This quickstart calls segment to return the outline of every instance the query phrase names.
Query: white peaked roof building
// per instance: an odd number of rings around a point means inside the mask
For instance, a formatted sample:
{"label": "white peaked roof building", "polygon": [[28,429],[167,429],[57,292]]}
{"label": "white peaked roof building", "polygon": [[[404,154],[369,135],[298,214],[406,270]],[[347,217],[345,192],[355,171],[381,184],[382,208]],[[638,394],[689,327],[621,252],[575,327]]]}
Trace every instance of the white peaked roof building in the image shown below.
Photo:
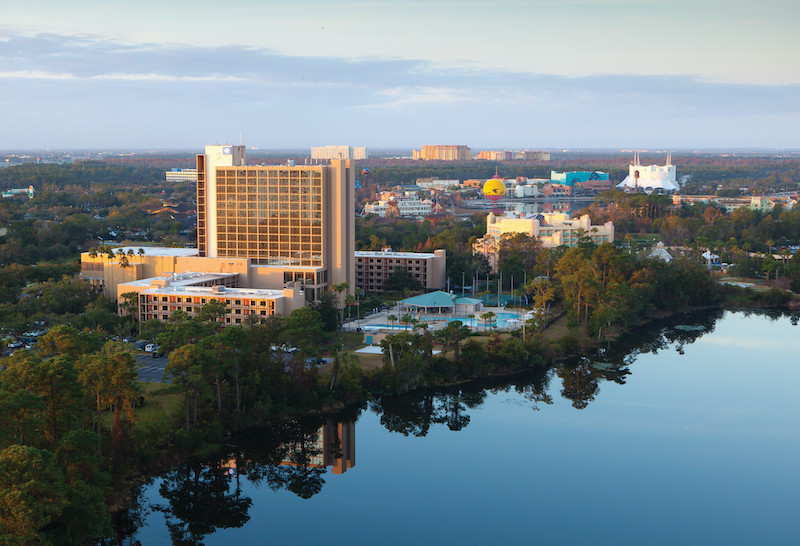
{"label": "white peaked roof building", "polygon": [[633,163],[629,167],[629,175],[616,187],[628,191],[642,191],[646,193],[665,193],[678,191],[679,188],[676,179],[676,167],[671,164],[671,154],[667,155],[666,163],[664,166],[654,165],[641,165],[638,154],[636,152]]}
{"label": "white peaked roof building", "polygon": [[668,263],[672,261],[672,257],[666,249],[664,243],[659,241],[648,257],[652,259],[659,259],[663,261]]}

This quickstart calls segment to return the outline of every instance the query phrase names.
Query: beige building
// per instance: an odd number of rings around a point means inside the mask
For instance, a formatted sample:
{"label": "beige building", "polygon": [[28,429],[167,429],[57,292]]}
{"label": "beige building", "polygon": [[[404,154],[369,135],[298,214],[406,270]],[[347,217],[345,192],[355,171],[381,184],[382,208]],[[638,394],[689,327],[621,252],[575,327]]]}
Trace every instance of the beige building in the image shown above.
{"label": "beige building", "polygon": [[253,286],[277,288],[284,282],[302,280],[311,293],[308,299],[313,299],[330,284],[346,282],[351,286],[356,285],[353,259],[355,232],[354,168],[349,160],[331,160],[329,166],[245,166],[243,146],[206,146],[206,154],[197,155],[198,175],[198,250],[201,257],[226,258],[248,258],[257,270],[250,273],[251,277],[263,279],[263,283]]}
{"label": "beige building", "polygon": [[596,244],[614,241],[614,226],[612,222],[607,222],[602,225],[592,225],[589,215],[584,215],[579,218],[572,218],[566,213],[544,213],[532,215],[515,215],[498,216],[490,212],[487,216],[487,232],[485,236],[474,243],[473,252],[482,254],[486,256],[493,270],[497,270],[498,255],[501,241],[504,235],[522,233],[540,239],[544,248],[553,248],[564,245],[571,247],[576,246],[582,236],[588,236]]}
{"label": "beige building", "polygon": [[303,166],[246,166],[244,146],[207,146],[204,154],[197,155],[198,249],[173,249],[149,247],[115,249],[114,258],[104,254],[82,253],[82,275],[112,298],[118,294],[118,285],[155,277],[187,273],[232,273],[238,276],[237,286],[261,290],[283,290],[286,286],[301,287],[306,300],[313,300],[332,283],[346,282],[355,287],[354,241],[355,223],[354,193],[355,175],[349,160],[332,160],[329,165]]}
{"label": "beige building", "polygon": [[382,290],[383,281],[398,267],[406,267],[425,290],[444,289],[446,284],[446,249],[436,250],[432,253],[395,252],[390,249],[379,251],[355,251],[356,275],[356,287],[370,292]]}
{"label": "beige building", "polygon": [[285,315],[305,305],[304,295],[300,288],[292,285],[279,290],[238,288],[238,274],[226,274],[185,273],[150,278],[119,284],[117,288],[118,301],[124,301],[123,294],[138,293],[138,320],[143,321],[151,319],[167,320],[173,312],[183,311],[190,317],[194,317],[204,305],[213,301],[224,303],[229,312],[223,319],[226,323],[237,324],[247,320],[252,315],[258,318],[278,314]]}
{"label": "beige building", "polygon": [[472,160],[471,150],[468,146],[462,145],[424,145],[421,150],[412,150],[412,158],[415,160],[431,160],[454,161],[468,161]]}
{"label": "beige building", "polygon": [[363,160],[367,158],[367,152],[366,147],[357,147],[330,145],[329,146],[315,147],[311,147],[311,159],[316,160],[345,159]]}

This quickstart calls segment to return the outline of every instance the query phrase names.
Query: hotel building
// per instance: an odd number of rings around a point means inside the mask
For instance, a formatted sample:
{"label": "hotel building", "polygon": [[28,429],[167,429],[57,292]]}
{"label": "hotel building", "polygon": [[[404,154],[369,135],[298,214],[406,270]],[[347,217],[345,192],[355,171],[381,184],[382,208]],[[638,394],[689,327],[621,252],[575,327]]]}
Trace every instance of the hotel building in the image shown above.
{"label": "hotel building", "polygon": [[487,232],[485,236],[474,243],[473,252],[482,254],[486,256],[493,270],[497,272],[498,258],[501,241],[504,235],[522,233],[532,237],[540,239],[544,248],[555,248],[563,245],[571,247],[577,246],[582,236],[590,237],[595,244],[614,241],[614,226],[612,222],[607,222],[602,225],[592,225],[589,215],[583,215],[579,218],[572,219],[568,214],[560,213],[545,213],[515,216],[511,215],[497,216],[490,212],[487,216]]}
{"label": "hotel building", "polygon": [[[354,194],[355,174],[349,160],[331,160],[329,165],[303,166],[247,166],[245,159],[245,146],[206,146],[205,153],[197,155],[197,249],[169,249],[148,247],[116,249],[115,257],[85,252],[81,256],[82,276],[102,288],[110,299],[121,293],[117,285],[159,276],[163,277],[192,272],[237,274],[237,286],[253,289],[282,291],[286,287],[301,288],[306,300],[312,301],[331,284],[345,282],[355,287],[354,243],[355,221]],[[293,306],[275,305],[276,313]]]}
{"label": "hotel building", "polygon": [[437,290],[445,288],[446,282],[446,249],[436,250],[432,253],[394,252],[389,249],[379,251],[355,251],[356,277],[356,287],[371,292],[383,291],[383,283],[397,267],[407,268],[425,290]]}

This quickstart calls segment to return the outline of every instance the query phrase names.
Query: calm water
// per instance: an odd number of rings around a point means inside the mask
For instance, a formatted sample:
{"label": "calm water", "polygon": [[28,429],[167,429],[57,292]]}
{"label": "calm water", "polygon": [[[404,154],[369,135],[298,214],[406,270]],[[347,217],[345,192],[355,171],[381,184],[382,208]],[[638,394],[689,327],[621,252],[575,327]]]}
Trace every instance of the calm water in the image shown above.
{"label": "calm water", "polygon": [[412,544],[416,543],[677,544],[795,544],[800,534],[800,359],[797,355],[798,327],[787,317],[722,313],[688,318],[638,334],[597,357],[546,373],[516,378],[512,382],[387,400],[336,421],[303,423],[259,432],[216,460],[187,464],[141,488],[141,523],[134,537],[144,544],[170,544],[173,536],[211,544]]}

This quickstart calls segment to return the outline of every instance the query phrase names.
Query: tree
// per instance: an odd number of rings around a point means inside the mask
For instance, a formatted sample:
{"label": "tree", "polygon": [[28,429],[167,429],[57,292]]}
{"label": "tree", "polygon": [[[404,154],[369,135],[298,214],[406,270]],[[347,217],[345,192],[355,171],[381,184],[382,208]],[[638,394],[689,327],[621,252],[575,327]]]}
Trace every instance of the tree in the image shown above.
{"label": "tree", "polygon": [[435,336],[442,344],[446,356],[447,350],[453,350],[455,360],[459,361],[461,342],[471,335],[471,330],[460,321],[451,321],[443,329],[436,331]]}
{"label": "tree", "polygon": [[323,337],[322,320],[319,312],[308,307],[303,307],[293,310],[286,318],[286,335],[289,343],[301,350],[304,354],[315,355]]}
{"label": "tree", "polygon": [[44,535],[46,528],[55,521],[67,504],[65,478],[54,457],[49,451],[36,449],[29,446],[13,445],[0,452],[0,542],[8,544],[29,544],[51,542]]}
{"label": "tree", "polygon": [[192,424],[197,425],[197,405],[201,384],[200,357],[198,349],[195,344],[188,344],[177,348],[171,353],[166,370],[172,377],[172,382],[181,385],[184,391],[185,430],[188,435],[190,429],[190,392],[193,392],[193,414]]}
{"label": "tree", "polygon": [[421,289],[421,284],[412,273],[410,270],[403,266],[399,266],[394,268],[388,277],[384,281],[381,288],[385,291],[403,293],[405,290],[416,291]]}
{"label": "tree", "polygon": [[328,289],[319,295],[318,300],[310,307],[319,313],[322,321],[322,326],[324,331],[331,332],[338,330],[340,323],[340,314],[337,305],[337,296]]}
{"label": "tree", "polygon": [[339,323],[343,322],[344,305],[342,305],[342,293],[348,294],[349,287],[349,283],[344,281],[336,284],[331,284],[331,288],[337,295],[337,307],[341,306],[340,316]]}
{"label": "tree", "polygon": [[82,420],[84,414],[82,389],[78,380],[78,374],[71,359],[65,355],[44,359],[39,358],[26,351],[19,351],[6,360],[7,368],[2,374],[2,388],[12,393],[24,389],[40,397],[46,405],[42,427],[42,433],[45,440],[50,445],[54,445],[70,430],[77,427]]}
{"label": "tree", "polygon": [[493,311],[488,311],[481,314],[480,317],[484,322],[485,331],[487,329],[489,324],[492,323],[496,315]]}
{"label": "tree", "polygon": [[[95,405],[97,434],[100,439],[102,435],[102,410],[109,409],[112,413],[112,450],[113,462],[117,465],[121,462],[126,442],[130,437],[132,424],[134,420],[133,411],[135,401],[141,391],[137,378],[137,363],[127,348],[116,342],[110,341],[105,344],[100,352],[92,354],[80,362],[80,379],[90,391]],[[98,451],[101,445],[98,441]]]}

